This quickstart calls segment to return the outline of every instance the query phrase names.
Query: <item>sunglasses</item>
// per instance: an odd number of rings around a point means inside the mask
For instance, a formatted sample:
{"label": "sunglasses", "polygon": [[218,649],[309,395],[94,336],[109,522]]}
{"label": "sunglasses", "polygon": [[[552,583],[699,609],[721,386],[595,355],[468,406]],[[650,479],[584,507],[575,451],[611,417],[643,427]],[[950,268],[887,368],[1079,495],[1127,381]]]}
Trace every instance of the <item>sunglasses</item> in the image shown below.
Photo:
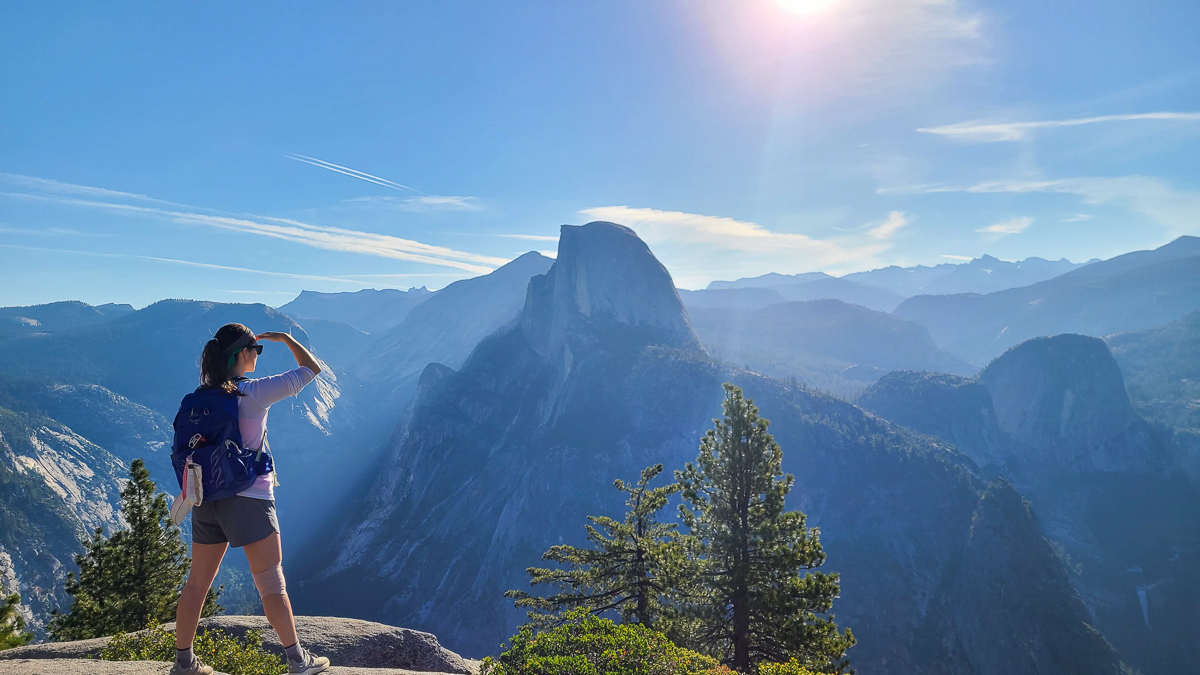
{"label": "sunglasses", "polygon": [[246,349],[251,349],[255,351],[257,355],[261,355],[263,350],[263,344],[255,344],[246,347]]}

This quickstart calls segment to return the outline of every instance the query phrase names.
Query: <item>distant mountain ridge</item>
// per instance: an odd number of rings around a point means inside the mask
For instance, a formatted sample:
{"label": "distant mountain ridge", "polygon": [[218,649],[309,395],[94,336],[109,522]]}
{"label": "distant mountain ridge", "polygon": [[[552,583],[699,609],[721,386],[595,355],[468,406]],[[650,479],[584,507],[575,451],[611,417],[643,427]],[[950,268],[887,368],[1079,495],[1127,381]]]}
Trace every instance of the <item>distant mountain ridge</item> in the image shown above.
{"label": "distant mountain ridge", "polygon": [[1064,259],[1050,261],[1035,257],[1015,262],[1002,261],[988,254],[965,263],[944,263],[932,267],[926,266],[905,267],[893,266],[836,277],[820,272],[789,275],[774,273],[731,281],[712,281],[705,291],[758,288],[775,290],[790,300],[836,299],[881,311],[892,312],[906,298],[918,295],[985,293],[1034,284],[1077,269],[1089,263],[1077,264]]}
{"label": "distant mountain ridge", "polygon": [[986,294],[922,295],[907,299],[894,311],[896,315],[926,325],[938,346],[980,365],[1029,338],[1066,333],[1099,336],[1160,326],[1200,308],[1200,238],[1183,236],[1153,251],[1139,251],[1096,262],[1051,279],[1033,285]]}
{"label": "distant mountain ridge", "polygon": [[134,311],[131,305],[111,303],[95,307],[79,301],[62,301],[47,304],[23,307],[8,307],[0,308],[0,337],[9,334],[18,334],[99,324]]}
{"label": "distant mountain ridge", "polygon": [[925,266],[905,267],[892,266],[869,271],[848,274],[841,278],[847,281],[884,289],[903,297],[966,293],[986,293],[1028,285],[1049,279],[1092,263],[1074,263],[1064,258],[1054,262],[1033,256],[1016,262],[1003,261],[987,254],[960,264],[945,263],[930,267]]}
{"label": "distant mountain ridge", "polygon": [[435,294],[423,286],[405,291],[394,289],[364,289],[356,292],[326,293],[304,290],[297,298],[277,309],[291,316],[303,319],[317,319],[344,323],[367,333],[377,333],[398,325],[412,309]]}

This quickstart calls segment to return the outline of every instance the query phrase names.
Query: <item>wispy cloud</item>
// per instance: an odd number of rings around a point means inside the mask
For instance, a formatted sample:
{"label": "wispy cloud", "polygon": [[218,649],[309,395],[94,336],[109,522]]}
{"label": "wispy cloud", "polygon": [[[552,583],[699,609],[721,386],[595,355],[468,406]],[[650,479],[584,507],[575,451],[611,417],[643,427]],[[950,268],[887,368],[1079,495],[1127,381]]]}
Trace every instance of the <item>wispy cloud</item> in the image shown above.
{"label": "wispy cloud", "polygon": [[422,196],[402,198],[387,196],[370,196],[347,199],[342,201],[350,203],[367,205],[412,212],[424,212],[441,210],[446,211],[478,211],[484,209],[477,198],[472,196],[458,196],[422,195]]}
{"label": "wispy cloud", "polygon": [[1026,216],[1007,219],[976,230],[976,232],[994,234],[1004,236],[1021,233],[1025,230],[1033,223],[1033,218]]}
{"label": "wispy cloud", "polygon": [[952,185],[940,184],[887,188],[876,190],[881,194],[943,193],[1054,193],[1075,195],[1090,205],[1115,204],[1143,214],[1175,235],[1200,233],[1200,193],[1176,190],[1160,178],[1145,176],[1125,176],[1121,177],[1080,177],[1050,180],[1014,180],[992,181],[968,185]]}
{"label": "wispy cloud", "polygon": [[115,199],[123,199],[164,203],[170,203],[141,194],[120,191],[97,187],[78,185],[55,180],[8,173],[0,173],[0,181],[28,189],[57,194],[70,194]]}
{"label": "wispy cloud", "polygon": [[955,260],[961,261],[968,262],[974,259],[974,258],[970,256],[966,256],[949,254],[941,254],[940,257]]}
{"label": "wispy cloud", "polygon": [[871,225],[865,234],[876,239],[890,239],[897,231],[911,223],[911,219],[900,211],[894,211],[889,214],[887,219],[880,223]]}
{"label": "wispy cloud", "polygon": [[974,121],[941,126],[918,128],[917,132],[940,135],[962,141],[981,143],[1015,141],[1023,139],[1033,130],[1040,129],[1077,126],[1101,123],[1153,120],[1184,122],[1200,121],[1200,113],[1184,112],[1154,112],[1146,113],[1096,116],[1068,119],[1021,122],[996,122]]}
{"label": "wispy cloud", "polygon": [[354,169],[315,158],[297,154],[289,154],[284,157],[314,166],[372,183],[395,190],[408,191],[419,194],[425,194],[420,191],[405,185],[387,179]]}
{"label": "wispy cloud", "polygon": [[241,267],[191,261],[171,258],[133,254],[89,251],[43,247],[37,247],[7,244],[0,244],[4,248],[33,251],[72,254],[98,257],[128,259],[135,259],[207,269],[248,273],[252,274],[296,279],[342,283],[360,285],[359,281],[347,278],[272,271]]}
{"label": "wispy cloud", "polygon": [[556,235],[543,235],[521,234],[496,234],[493,236],[532,241],[558,241],[559,237]]}
{"label": "wispy cloud", "polygon": [[94,233],[88,233],[68,228],[50,227],[37,229],[31,228],[25,228],[0,225],[0,233],[26,235],[49,236],[68,236],[72,237],[91,236],[99,236]]}
{"label": "wispy cloud", "polygon": [[141,214],[181,223],[196,224],[279,239],[327,250],[357,253],[453,268],[477,274],[487,273],[509,261],[503,258],[481,255],[423,243],[394,236],[340,228],[314,225],[291,219],[262,216],[225,215],[62,196],[28,193],[0,192],[0,195],[26,199],[50,201],[80,207]]}
{"label": "wispy cloud", "polygon": [[1088,214],[1084,214],[1076,214],[1070,217],[1063,220],[1063,222],[1081,222],[1091,220],[1095,216]]}
{"label": "wispy cloud", "polygon": [[856,269],[862,268],[878,254],[890,248],[892,244],[870,237],[844,237],[837,239],[818,239],[804,234],[777,232],[756,223],[726,217],[623,206],[610,206],[582,210],[580,214],[591,219],[611,221],[629,226],[654,250],[656,256],[679,274],[672,274],[677,284],[685,288],[701,286],[714,279],[760,274],[764,268],[784,274],[834,268],[839,265],[849,265]]}

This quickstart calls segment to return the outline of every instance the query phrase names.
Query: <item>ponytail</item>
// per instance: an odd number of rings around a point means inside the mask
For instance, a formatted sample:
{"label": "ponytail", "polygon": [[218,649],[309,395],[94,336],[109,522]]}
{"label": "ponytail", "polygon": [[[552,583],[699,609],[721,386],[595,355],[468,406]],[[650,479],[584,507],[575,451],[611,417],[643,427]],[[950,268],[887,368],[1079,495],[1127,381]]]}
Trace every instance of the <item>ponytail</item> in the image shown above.
{"label": "ponytail", "polygon": [[239,323],[230,323],[223,326],[216,332],[215,336],[206,343],[201,356],[201,386],[205,388],[219,388],[231,394],[241,395],[231,374],[239,350],[226,354],[228,349],[247,336],[253,341],[254,333],[247,327]]}

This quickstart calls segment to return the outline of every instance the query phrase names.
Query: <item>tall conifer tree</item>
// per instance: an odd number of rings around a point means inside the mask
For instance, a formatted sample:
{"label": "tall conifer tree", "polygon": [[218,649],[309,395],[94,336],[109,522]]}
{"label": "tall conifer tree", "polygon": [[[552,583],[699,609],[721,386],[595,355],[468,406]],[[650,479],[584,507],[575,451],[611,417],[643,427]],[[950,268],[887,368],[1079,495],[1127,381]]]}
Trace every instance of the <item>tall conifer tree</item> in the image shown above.
{"label": "tall conifer tree", "polygon": [[699,592],[693,610],[699,645],[713,650],[738,672],[751,672],[761,662],[786,662],[793,658],[812,668],[841,671],[846,650],[856,643],[849,629],[840,634],[831,614],[825,618],[839,592],[838,575],[810,571],[826,562],[817,530],[807,528],[804,513],[785,510],[785,499],[795,480],[782,472],[782,450],[767,431],[769,423],[735,385],[725,384],[724,415],[702,439],[698,459],[676,474],[684,501],[679,511],[703,563]]}
{"label": "tall conifer tree", "polygon": [[532,585],[548,584],[558,586],[563,590],[547,597],[538,597],[519,590],[508,591],[505,595],[516,599],[515,606],[531,608],[529,615],[534,624],[555,625],[563,621],[560,612],[583,606],[597,614],[615,610],[625,622],[634,622],[661,630],[667,628],[674,611],[669,597],[687,576],[687,565],[675,523],[660,523],[656,517],[671,495],[680,489],[676,484],[650,489],[649,483],[664,470],[660,464],[645,469],[635,485],[616,479],[614,486],[628,495],[626,503],[629,509],[622,521],[602,516],[588,516],[587,532],[590,547],[555,545],[542,558],[560,564],[558,568],[528,568]]}
{"label": "tall conifer tree", "polygon": [[[65,591],[74,598],[70,609],[66,614],[55,613],[49,626],[53,640],[76,640],[134,631],[173,620],[180,591],[190,568],[190,560],[177,528],[171,521],[165,495],[158,493],[142,459],[137,459],[131,464],[129,481],[121,492],[122,511],[127,527],[105,539],[103,528],[96,529],[89,541],[83,542],[84,552],[75,558],[80,574],[69,573]],[[221,611],[215,600],[220,591],[210,590],[203,610],[206,616]]]}

